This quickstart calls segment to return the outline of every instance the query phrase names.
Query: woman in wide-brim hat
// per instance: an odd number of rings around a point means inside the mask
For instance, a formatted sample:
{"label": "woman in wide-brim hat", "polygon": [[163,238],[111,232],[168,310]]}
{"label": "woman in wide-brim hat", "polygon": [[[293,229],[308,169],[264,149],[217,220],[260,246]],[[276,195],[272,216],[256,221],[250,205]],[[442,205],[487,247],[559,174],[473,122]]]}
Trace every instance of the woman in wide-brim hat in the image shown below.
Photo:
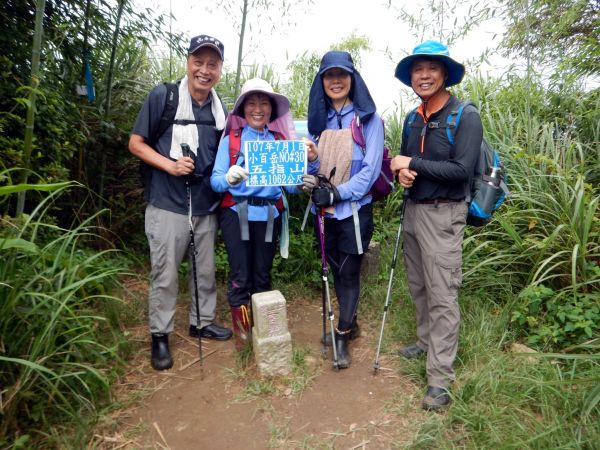
{"label": "woman in wide-brim hat", "polygon": [[[340,51],[329,51],[323,57],[311,88],[308,111],[308,129],[314,141],[318,143],[319,165],[318,173],[328,181],[326,186],[309,179],[304,188],[312,188],[313,212],[315,216],[315,231],[318,241],[324,236],[325,255],[332,273],[339,310],[338,320],[335,332],[335,342],[339,368],[348,368],[351,362],[348,341],[359,336],[356,314],[360,293],[360,270],[364,253],[368,248],[373,230],[373,215],[371,189],[380,172],[383,154],[383,125],[367,87],[348,52]],[[364,149],[354,141],[351,130],[351,121],[359,123],[364,135],[365,144]],[[331,344],[331,339],[330,335],[321,337],[324,344]],[[324,224],[324,234],[319,227],[321,220]]]}
{"label": "woman in wide-brim hat", "polygon": [[[228,117],[224,134],[219,147],[210,181],[213,190],[224,194],[221,203],[220,225],[230,267],[228,286],[228,300],[231,309],[232,323],[238,349],[249,343],[249,335],[251,327],[250,300],[252,294],[271,290],[271,270],[278,240],[282,243],[287,242],[285,214],[285,199],[280,186],[247,186],[245,181],[249,174],[244,165],[243,149],[245,141],[269,141],[290,139],[295,137],[289,101],[284,95],[276,93],[267,81],[254,77],[245,83],[231,113]],[[285,187],[290,192],[296,192],[296,187]],[[308,160],[315,159],[317,155],[309,153]],[[282,251],[282,256],[287,257],[287,246]],[[280,229],[284,233],[280,241]]]}
{"label": "woman in wide-brim hat", "polygon": [[[458,302],[458,291],[462,281],[462,244],[467,213],[470,187],[482,140],[483,130],[478,111],[471,105],[465,107],[459,99],[452,95],[448,88],[461,82],[465,73],[464,66],[451,58],[447,47],[438,41],[427,41],[414,48],[412,54],[402,59],[396,67],[395,76],[404,84],[410,86],[421,101],[420,105],[406,116],[400,154],[392,160],[392,169],[397,173],[400,184],[407,190],[403,226],[403,247],[405,267],[411,294],[416,309],[417,337],[415,342],[400,349],[400,355],[406,358],[414,358],[427,354],[427,391],[423,400],[423,409],[436,410],[446,407],[450,401],[448,390],[455,377],[453,365],[457,353],[460,318]],[[450,121],[462,109],[459,127],[454,129]],[[453,138],[453,145],[449,139],[449,132]]]}

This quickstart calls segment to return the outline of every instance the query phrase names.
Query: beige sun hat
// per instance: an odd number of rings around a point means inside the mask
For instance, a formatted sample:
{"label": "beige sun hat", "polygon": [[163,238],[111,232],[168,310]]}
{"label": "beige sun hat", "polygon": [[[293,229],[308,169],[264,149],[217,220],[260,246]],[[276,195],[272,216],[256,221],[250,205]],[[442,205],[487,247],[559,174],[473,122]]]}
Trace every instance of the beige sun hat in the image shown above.
{"label": "beige sun hat", "polygon": [[273,108],[270,121],[273,121],[290,111],[290,103],[286,96],[274,92],[272,86],[265,80],[258,78],[253,78],[246,81],[242,87],[241,92],[235,104],[231,113],[240,117],[244,118],[243,105],[249,94],[259,93],[267,95],[272,100]]}

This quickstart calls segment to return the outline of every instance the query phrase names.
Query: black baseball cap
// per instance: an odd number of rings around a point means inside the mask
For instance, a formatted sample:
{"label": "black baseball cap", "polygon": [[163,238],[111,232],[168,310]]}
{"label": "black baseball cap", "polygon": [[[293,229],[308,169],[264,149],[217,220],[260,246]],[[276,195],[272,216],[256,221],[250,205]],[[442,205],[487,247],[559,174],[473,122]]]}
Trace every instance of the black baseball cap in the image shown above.
{"label": "black baseball cap", "polygon": [[219,40],[211,36],[207,35],[199,35],[191,39],[190,44],[188,51],[188,55],[192,54],[202,47],[208,47],[212,48],[217,51],[221,59],[224,60],[224,47],[223,43]]}

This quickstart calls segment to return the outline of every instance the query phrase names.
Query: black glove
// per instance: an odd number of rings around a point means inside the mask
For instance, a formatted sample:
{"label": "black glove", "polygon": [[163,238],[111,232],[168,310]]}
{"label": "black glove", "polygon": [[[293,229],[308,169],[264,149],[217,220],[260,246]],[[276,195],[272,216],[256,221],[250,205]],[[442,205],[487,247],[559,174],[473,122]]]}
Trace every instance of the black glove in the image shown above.
{"label": "black glove", "polygon": [[341,199],[340,195],[338,191],[335,186],[331,185],[326,187],[318,187],[313,189],[312,194],[312,200],[314,204],[318,207],[326,207],[331,206],[340,201]]}

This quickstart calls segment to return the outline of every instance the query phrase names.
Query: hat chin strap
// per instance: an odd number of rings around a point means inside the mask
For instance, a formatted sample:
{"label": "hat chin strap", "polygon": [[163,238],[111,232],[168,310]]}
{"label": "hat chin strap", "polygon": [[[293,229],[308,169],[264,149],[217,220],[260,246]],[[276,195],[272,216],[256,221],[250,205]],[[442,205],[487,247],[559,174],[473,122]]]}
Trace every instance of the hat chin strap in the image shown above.
{"label": "hat chin strap", "polygon": [[442,85],[439,89],[426,100],[422,98],[421,97],[423,108],[423,113],[426,120],[428,120],[429,115],[427,113],[427,106],[429,102],[430,101],[435,98],[444,93],[446,93],[450,95],[445,86],[446,85]]}
{"label": "hat chin strap", "polygon": [[[332,100],[328,97],[327,98],[328,102],[335,112],[338,124],[338,128],[342,130],[341,113],[342,111],[350,99],[350,103],[353,103],[352,102],[349,97],[349,95],[346,95],[343,102],[339,108],[339,110]],[[339,105],[339,102],[336,103]]]}

